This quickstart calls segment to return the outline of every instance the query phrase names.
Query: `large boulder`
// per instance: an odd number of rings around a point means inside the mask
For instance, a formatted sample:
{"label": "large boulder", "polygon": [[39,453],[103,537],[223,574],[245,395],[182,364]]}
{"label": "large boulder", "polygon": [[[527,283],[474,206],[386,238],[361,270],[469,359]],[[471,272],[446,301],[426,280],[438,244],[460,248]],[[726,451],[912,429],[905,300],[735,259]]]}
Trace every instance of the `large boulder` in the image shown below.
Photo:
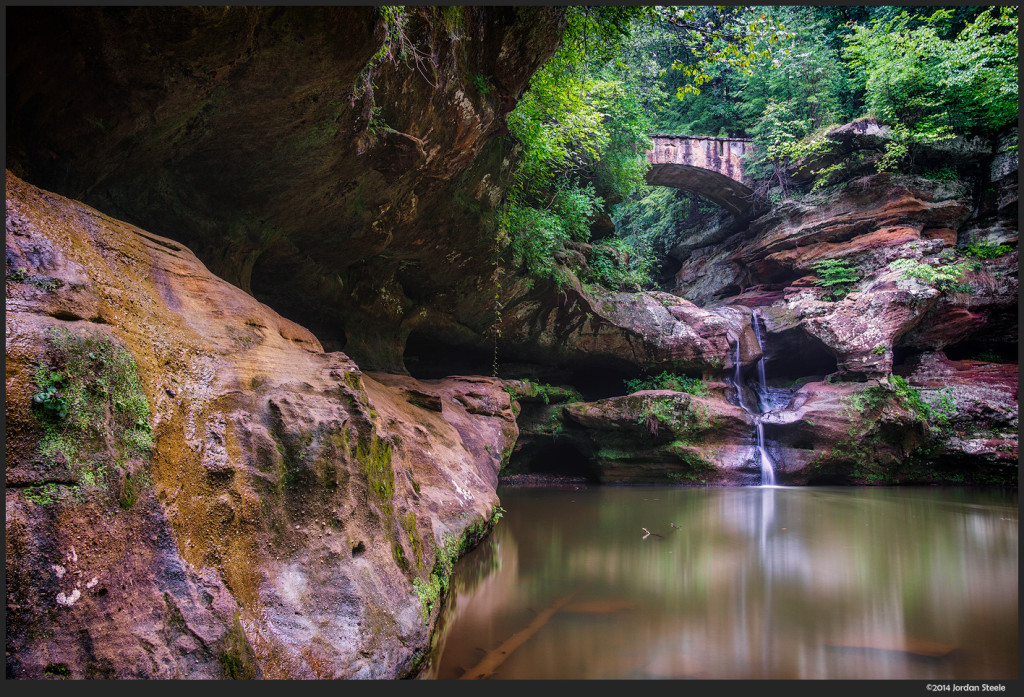
{"label": "large boulder", "polygon": [[512,404],[500,381],[488,378],[453,378],[429,383],[364,374],[344,353],[326,353],[312,334],[211,273],[186,247],[25,183],[7,172],[6,446],[7,668],[8,677],[343,677],[394,678],[412,673],[426,652],[452,555],[488,528],[496,504],[497,474],[517,435]]}
{"label": "large boulder", "polygon": [[863,383],[812,382],[798,387],[787,406],[763,416],[765,434],[780,484],[916,484],[961,483],[1015,485],[1017,449],[1016,366],[947,361],[941,354],[933,354],[916,361],[905,379],[898,377]]}
{"label": "large boulder", "polygon": [[716,395],[699,396],[666,390],[646,390],[627,395],[589,402],[576,402],[552,406],[545,410],[543,419],[536,418],[523,426],[538,453],[552,452],[536,447],[537,441],[547,437],[549,444],[570,448],[591,464],[588,474],[601,483],[746,484],[759,481],[760,471],[754,448],[754,426],[747,412]]}

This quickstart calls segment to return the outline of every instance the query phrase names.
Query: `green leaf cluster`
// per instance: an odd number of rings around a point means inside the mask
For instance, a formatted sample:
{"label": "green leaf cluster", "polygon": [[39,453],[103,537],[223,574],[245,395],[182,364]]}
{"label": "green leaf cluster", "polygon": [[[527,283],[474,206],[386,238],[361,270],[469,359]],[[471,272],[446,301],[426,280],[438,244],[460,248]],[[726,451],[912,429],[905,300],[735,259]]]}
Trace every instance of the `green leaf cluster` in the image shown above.
{"label": "green leaf cluster", "polygon": [[961,277],[973,268],[969,262],[964,261],[948,264],[940,264],[932,265],[916,259],[902,258],[889,263],[889,268],[902,272],[902,278],[913,278],[933,286],[943,291],[954,292],[971,292],[971,286],[960,283]]}
{"label": "green leaf cluster", "polygon": [[861,279],[862,275],[860,271],[849,262],[841,259],[829,259],[814,263],[812,267],[817,277],[815,285],[826,288],[830,290],[828,300],[840,300],[848,294],[853,286]]}
{"label": "green leaf cluster", "polygon": [[658,375],[646,378],[638,378],[624,381],[625,386],[629,393],[647,390],[669,390],[691,394],[697,396],[705,396],[709,393],[706,382],[699,378],[693,378],[688,376],[664,371]]}
{"label": "green leaf cluster", "polygon": [[984,259],[990,259],[1005,255],[1012,251],[1013,247],[1009,245],[998,245],[982,242],[972,242],[963,250],[966,256]]}
{"label": "green leaf cluster", "polygon": [[562,282],[567,278],[558,254],[570,242],[589,242],[591,222],[613,201],[620,200],[642,183],[646,167],[644,154],[650,143],[649,103],[657,96],[619,55],[632,30],[633,22],[651,14],[648,8],[625,7],[567,8],[568,26],[560,49],[534,75],[526,92],[506,121],[521,149],[499,220],[498,244],[507,250],[510,262],[533,277]]}

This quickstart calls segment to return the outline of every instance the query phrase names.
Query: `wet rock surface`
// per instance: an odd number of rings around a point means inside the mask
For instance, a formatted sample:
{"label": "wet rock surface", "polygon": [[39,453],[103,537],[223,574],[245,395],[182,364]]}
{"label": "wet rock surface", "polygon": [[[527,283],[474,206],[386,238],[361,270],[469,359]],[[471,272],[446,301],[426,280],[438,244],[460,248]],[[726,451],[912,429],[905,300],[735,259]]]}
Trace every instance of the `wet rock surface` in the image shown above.
{"label": "wet rock surface", "polygon": [[[429,580],[440,547],[486,528],[495,505],[498,469],[518,434],[510,398],[497,379],[465,377],[423,384],[410,378],[364,375],[344,353],[325,353],[313,335],[209,272],[187,248],[25,183],[7,172],[7,468],[8,675],[12,677],[398,677],[413,670],[426,649],[437,602],[427,611],[412,582]],[[150,444],[126,459],[93,437],[64,428],[54,446],[51,417],[34,405],[42,367],[66,373],[55,400],[74,389],[77,377],[52,357],[57,340],[64,346],[118,346],[130,354],[147,410],[138,431],[152,434]],[[116,399],[100,419],[109,425],[122,407]]]}

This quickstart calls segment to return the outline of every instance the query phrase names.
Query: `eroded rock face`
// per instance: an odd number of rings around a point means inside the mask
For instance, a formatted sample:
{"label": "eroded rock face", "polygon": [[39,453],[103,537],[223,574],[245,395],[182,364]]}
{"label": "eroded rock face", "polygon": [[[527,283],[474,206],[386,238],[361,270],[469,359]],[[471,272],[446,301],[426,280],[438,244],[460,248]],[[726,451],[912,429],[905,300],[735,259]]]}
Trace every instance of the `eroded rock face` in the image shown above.
{"label": "eroded rock face", "polygon": [[[677,292],[699,303],[743,304],[761,308],[771,345],[776,334],[798,330],[825,346],[834,355],[841,378],[859,380],[883,378],[892,371],[894,350],[933,350],[975,336],[1016,331],[1016,251],[1016,224],[995,214],[968,222],[973,206],[963,184],[874,174],[857,179],[826,196],[810,195],[800,202],[786,203],[751,224],[750,230],[721,245],[695,251],[679,271]],[[903,258],[934,268],[953,263],[949,255],[973,242],[1004,246],[1012,251],[993,259],[975,259],[959,282],[971,286],[971,294],[944,289],[890,268],[890,263]],[[860,279],[845,296],[831,298],[828,290],[817,286],[816,263],[838,259],[855,269]]]}
{"label": "eroded rock face", "polygon": [[942,400],[941,406],[948,414],[942,429],[935,434],[927,454],[934,460],[955,463],[970,473],[979,474],[993,481],[1016,481],[1015,469],[1018,465],[1018,373],[1016,364],[971,360],[951,361],[941,352],[920,354],[903,369],[911,384],[921,386],[935,401]]}
{"label": "eroded rock face", "polygon": [[[512,406],[499,380],[459,377],[432,383],[363,374],[344,353],[325,353],[313,335],[209,272],[187,248],[25,183],[7,172],[7,465],[8,676],[37,679],[48,673],[76,677],[397,677],[413,671],[425,650],[439,604],[417,594],[413,582],[429,583],[439,548],[486,529],[495,504],[497,473],[517,434]],[[67,372],[51,399],[32,406],[41,389],[40,368],[66,373],[75,347],[96,345],[125,351],[138,381],[145,417],[127,427],[139,445],[135,450],[114,449],[102,439],[69,430],[56,414],[60,398],[82,379]],[[88,382],[104,410],[97,418],[108,426],[125,407],[113,385]],[[92,353],[73,360],[103,362]]]}
{"label": "eroded rock face", "polygon": [[407,7],[389,24],[376,7],[143,7],[139,8],[19,8],[10,15],[13,30],[8,55],[8,163],[27,181],[79,200],[193,249],[211,270],[316,333],[330,350],[343,349],[364,368],[403,372],[403,343],[425,312],[464,325],[479,312],[483,318],[469,329],[485,337],[492,318],[474,306],[494,293],[490,277],[493,236],[485,233],[511,163],[511,146],[496,137],[534,71],[558,47],[565,13],[554,7]]}
{"label": "eroded rock face", "polygon": [[549,364],[568,365],[572,364],[624,370],[676,370],[717,374],[729,360],[729,320],[681,298],[662,292],[627,293],[606,291],[592,287],[534,288],[523,282],[513,288],[502,318],[503,348],[518,358]]}

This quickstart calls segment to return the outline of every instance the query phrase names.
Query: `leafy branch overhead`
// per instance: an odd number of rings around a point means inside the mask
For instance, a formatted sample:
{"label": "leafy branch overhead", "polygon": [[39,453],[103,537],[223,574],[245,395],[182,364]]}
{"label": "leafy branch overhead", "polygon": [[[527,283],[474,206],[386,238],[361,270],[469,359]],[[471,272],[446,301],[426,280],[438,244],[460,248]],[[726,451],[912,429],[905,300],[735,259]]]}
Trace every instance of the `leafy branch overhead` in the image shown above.
{"label": "leafy branch overhead", "polygon": [[773,53],[771,46],[784,39],[792,39],[795,35],[786,31],[783,25],[762,12],[751,12],[746,8],[715,8],[715,12],[708,12],[708,8],[683,7],[679,8],[661,8],[662,16],[670,26],[680,31],[680,44],[690,53],[688,58],[676,58],[669,69],[681,71],[688,81],[677,88],[678,99],[701,94],[700,86],[713,80],[712,67],[720,63],[746,75],[752,75],[755,65],[772,57]]}

